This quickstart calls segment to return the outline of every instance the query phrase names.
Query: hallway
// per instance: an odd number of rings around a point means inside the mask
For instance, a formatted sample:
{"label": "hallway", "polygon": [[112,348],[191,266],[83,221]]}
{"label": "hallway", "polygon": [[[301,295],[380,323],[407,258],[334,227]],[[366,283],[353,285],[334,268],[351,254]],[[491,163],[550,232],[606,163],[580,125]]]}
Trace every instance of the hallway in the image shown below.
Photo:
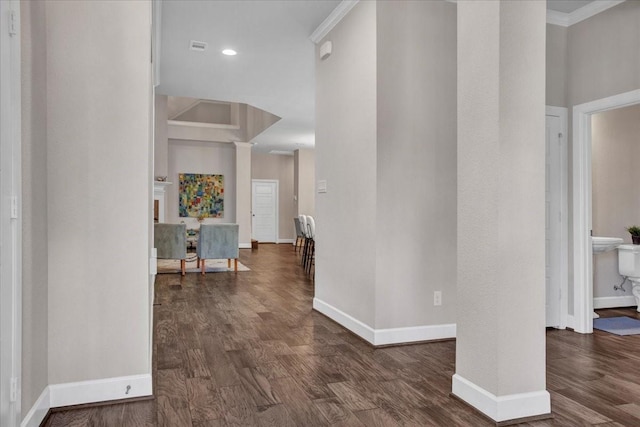
{"label": "hallway", "polygon": [[[459,401],[449,396],[455,360],[455,341],[374,349],[332,321],[311,310],[313,284],[304,273],[291,245],[261,245],[257,251],[241,250],[241,262],[250,268],[251,272],[230,273],[177,275],[161,275],[157,277],[154,337],[154,391],[156,399],[55,412],[47,419],[46,426],[354,426],[489,426],[493,424]],[[554,419],[521,424],[532,426],[598,425],[640,425],[640,336],[619,337],[598,331],[592,335],[581,335],[566,331],[551,330],[547,334],[547,387],[551,394]],[[635,310],[611,310],[600,314],[634,316]]]}

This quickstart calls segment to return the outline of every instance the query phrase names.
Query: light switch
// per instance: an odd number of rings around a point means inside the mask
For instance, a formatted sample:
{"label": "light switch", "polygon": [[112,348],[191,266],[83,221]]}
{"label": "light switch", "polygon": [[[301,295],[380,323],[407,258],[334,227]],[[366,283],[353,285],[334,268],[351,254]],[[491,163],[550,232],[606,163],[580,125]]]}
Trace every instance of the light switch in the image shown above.
{"label": "light switch", "polygon": [[326,193],[327,191],[327,181],[325,180],[319,180],[317,184],[317,192],[320,193]]}

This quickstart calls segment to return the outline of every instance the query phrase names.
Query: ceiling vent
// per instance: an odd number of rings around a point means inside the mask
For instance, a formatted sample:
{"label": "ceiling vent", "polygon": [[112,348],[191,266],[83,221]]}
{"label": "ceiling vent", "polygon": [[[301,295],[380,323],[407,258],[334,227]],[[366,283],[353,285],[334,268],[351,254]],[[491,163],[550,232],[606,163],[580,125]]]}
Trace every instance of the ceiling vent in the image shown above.
{"label": "ceiling vent", "polygon": [[190,50],[195,51],[201,51],[199,52],[205,51],[207,47],[207,43],[206,42],[191,40],[190,43]]}

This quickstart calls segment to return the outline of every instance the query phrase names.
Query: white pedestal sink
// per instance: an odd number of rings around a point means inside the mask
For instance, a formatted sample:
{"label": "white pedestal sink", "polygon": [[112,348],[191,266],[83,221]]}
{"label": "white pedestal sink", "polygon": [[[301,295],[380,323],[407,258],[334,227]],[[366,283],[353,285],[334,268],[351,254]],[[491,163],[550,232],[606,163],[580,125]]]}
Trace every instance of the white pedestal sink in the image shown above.
{"label": "white pedestal sink", "polygon": [[592,243],[593,253],[596,254],[612,251],[613,250],[623,243],[623,238],[607,237],[600,237],[592,236]]}

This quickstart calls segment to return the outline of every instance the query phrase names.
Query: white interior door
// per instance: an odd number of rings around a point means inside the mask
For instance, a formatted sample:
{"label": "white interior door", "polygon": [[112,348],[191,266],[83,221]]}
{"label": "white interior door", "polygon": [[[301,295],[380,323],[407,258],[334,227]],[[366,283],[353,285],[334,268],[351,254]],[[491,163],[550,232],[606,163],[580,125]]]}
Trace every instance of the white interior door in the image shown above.
{"label": "white interior door", "polygon": [[252,180],[252,238],[262,242],[277,242],[278,228],[277,226],[278,216],[277,208],[278,204],[278,181],[272,180]]}
{"label": "white interior door", "polygon": [[561,183],[562,170],[561,155],[561,122],[559,117],[547,115],[546,120],[546,241],[546,326],[556,327],[560,326],[560,319],[562,246],[561,239],[562,211],[561,202],[562,198]]}

